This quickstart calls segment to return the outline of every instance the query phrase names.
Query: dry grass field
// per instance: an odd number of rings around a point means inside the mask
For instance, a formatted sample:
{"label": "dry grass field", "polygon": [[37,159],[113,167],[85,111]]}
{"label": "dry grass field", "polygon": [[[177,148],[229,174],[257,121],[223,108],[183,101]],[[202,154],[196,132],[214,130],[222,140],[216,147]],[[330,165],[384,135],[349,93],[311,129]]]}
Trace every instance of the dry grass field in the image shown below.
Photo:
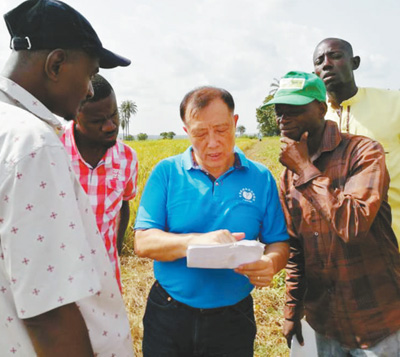
{"label": "dry grass field", "polygon": [[[254,306],[258,331],[255,343],[255,357],[289,357],[289,351],[286,346],[286,342],[281,333],[283,320],[282,315],[284,292],[283,271],[274,280],[269,288],[253,290]],[[124,286],[124,298],[129,317],[136,356],[141,357],[142,322],[147,295],[154,280],[152,268],[152,261],[136,257],[133,251],[133,233],[131,229],[126,235],[123,253],[121,258],[122,268],[122,278]],[[131,204],[131,227],[133,224],[143,188],[152,169],[161,159],[184,151],[189,145],[188,140],[162,140],[135,142],[128,143],[137,151],[139,162],[138,194]],[[279,152],[279,138],[273,137],[271,138],[264,138],[261,142],[255,139],[238,139],[237,144],[246,154],[251,159],[264,163],[271,171],[276,179],[282,169],[277,159]]]}

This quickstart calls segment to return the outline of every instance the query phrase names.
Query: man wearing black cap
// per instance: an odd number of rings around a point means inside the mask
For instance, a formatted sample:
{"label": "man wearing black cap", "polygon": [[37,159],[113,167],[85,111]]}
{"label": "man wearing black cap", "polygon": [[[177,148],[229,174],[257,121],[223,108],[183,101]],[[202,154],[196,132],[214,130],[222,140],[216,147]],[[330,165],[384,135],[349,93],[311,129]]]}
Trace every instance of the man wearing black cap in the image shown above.
{"label": "man wearing black cap", "polygon": [[265,105],[275,104],[278,123],[282,135],[280,161],[286,168],[280,182],[281,198],[290,238],[291,251],[287,271],[284,333],[290,346],[292,336],[296,335],[299,342],[303,341],[300,320],[305,315],[308,322],[316,332],[318,356],[400,356],[400,257],[395,236],[390,224],[390,208],[388,201],[389,176],[385,164],[385,152],[380,144],[366,137],[340,133],[336,123],[324,119],[327,108],[325,101],[326,90],[323,82],[317,75],[303,72],[289,72],[281,79],[279,88],[274,98]]}
{"label": "man wearing black cap", "polygon": [[104,355],[132,356],[133,352],[128,321],[121,296],[103,243],[99,235],[89,201],[73,172],[67,155],[59,138],[61,126],[54,113],[68,120],[75,118],[82,102],[93,95],[91,79],[98,71],[99,67],[110,68],[129,65],[130,61],[105,49],[88,21],[74,9],[59,1],[29,0],[4,15],[11,38],[12,52],[0,78],[0,315],[3,321],[0,325],[0,355],[81,356]]}

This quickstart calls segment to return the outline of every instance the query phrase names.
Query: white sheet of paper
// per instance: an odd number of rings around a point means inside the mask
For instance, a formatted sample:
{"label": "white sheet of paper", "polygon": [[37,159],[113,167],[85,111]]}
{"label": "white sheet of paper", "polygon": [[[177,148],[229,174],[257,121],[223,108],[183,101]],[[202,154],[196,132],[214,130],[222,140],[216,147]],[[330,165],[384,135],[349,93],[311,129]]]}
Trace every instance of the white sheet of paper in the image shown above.
{"label": "white sheet of paper", "polygon": [[304,346],[300,345],[295,336],[293,336],[292,341],[290,353],[290,357],[316,357],[318,356],[315,337],[315,332],[307,322],[304,319],[301,321],[302,325],[302,332],[304,340]]}
{"label": "white sheet of paper", "polygon": [[233,269],[243,264],[259,261],[264,251],[264,244],[257,241],[242,240],[237,242],[225,244],[205,245],[190,245],[187,250],[187,267],[221,269]]}

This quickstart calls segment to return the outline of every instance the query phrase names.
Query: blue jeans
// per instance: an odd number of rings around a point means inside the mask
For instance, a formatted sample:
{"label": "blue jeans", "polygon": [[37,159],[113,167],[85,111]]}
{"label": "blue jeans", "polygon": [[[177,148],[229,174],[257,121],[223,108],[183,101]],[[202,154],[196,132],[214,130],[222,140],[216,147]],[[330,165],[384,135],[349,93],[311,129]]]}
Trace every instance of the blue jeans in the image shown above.
{"label": "blue jeans", "polygon": [[400,331],[399,331],[389,336],[375,345],[370,347],[367,349],[351,349],[343,347],[338,341],[324,337],[316,332],[316,338],[318,353],[318,357],[345,357],[349,356],[360,357],[400,357]]}
{"label": "blue jeans", "polygon": [[143,345],[143,357],[248,357],[252,357],[256,330],[253,309],[253,301],[250,295],[235,305],[212,309],[197,309],[181,303],[171,298],[158,282],[155,282],[149,294],[145,314],[143,320],[144,328]]}

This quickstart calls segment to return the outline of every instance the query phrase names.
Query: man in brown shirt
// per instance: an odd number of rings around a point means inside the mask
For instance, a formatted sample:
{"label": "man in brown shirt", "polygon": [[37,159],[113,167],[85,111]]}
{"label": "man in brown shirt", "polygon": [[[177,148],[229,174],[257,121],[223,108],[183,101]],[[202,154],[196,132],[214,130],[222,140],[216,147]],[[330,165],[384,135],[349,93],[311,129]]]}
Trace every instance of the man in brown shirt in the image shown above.
{"label": "man in brown shirt", "polygon": [[368,138],[339,132],[336,123],[324,119],[327,108],[325,101],[326,90],[322,80],[315,75],[302,72],[290,72],[280,81],[280,87],[275,96],[267,105],[274,104],[282,137],[282,149],[279,160],[286,168],[281,178],[280,188],[281,198],[290,237],[291,253],[287,268],[287,297],[285,311],[284,333],[289,345],[294,334],[303,343],[300,320],[304,316],[316,332],[318,352],[320,356],[340,356],[357,355],[362,350],[369,350],[372,355],[396,356],[400,354],[399,342],[400,336],[400,257],[395,236],[391,227],[391,211],[387,199],[389,178],[385,163],[385,153],[380,144]]}

